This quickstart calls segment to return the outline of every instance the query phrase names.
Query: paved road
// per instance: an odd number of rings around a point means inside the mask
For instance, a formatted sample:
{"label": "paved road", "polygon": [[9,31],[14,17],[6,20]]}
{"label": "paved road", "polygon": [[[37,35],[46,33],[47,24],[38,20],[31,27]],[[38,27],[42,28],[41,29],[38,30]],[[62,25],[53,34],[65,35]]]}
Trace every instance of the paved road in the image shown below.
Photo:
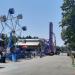
{"label": "paved road", "polygon": [[2,67],[4,66],[5,68],[1,68],[0,71],[0,75],[75,75],[75,67],[73,67],[71,63],[71,59],[68,57],[64,55],[63,56],[61,55],[59,56],[48,56],[41,58],[36,58],[29,60],[22,60],[19,62],[14,63],[14,62],[4,64],[0,64]]}

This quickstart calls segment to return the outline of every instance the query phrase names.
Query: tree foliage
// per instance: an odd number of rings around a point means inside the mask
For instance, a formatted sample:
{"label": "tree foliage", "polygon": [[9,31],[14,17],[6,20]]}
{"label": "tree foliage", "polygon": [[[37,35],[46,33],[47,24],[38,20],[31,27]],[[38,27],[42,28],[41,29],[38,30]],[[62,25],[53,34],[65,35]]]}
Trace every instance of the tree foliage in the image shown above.
{"label": "tree foliage", "polygon": [[66,44],[72,48],[75,48],[75,0],[63,0],[63,3],[61,7],[62,9],[62,18],[61,25],[60,25],[62,28],[61,36],[65,43]]}

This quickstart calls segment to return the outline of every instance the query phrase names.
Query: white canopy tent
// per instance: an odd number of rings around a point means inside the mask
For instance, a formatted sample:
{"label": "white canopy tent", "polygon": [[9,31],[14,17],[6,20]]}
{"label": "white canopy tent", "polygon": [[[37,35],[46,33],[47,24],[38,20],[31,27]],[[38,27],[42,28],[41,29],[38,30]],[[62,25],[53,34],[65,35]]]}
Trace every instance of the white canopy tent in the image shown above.
{"label": "white canopy tent", "polygon": [[18,42],[14,45],[21,46],[37,46],[41,43],[37,42],[25,42],[27,43],[22,42]]}

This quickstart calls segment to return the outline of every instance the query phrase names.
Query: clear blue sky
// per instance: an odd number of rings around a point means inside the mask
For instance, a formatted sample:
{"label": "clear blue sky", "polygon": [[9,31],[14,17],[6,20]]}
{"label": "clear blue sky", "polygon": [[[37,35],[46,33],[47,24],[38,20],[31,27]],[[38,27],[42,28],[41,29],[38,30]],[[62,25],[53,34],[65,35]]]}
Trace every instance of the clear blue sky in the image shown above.
{"label": "clear blue sky", "polygon": [[16,14],[21,13],[23,14],[23,19],[20,24],[27,26],[27,31],[22,33],[22,35],[23,35],[27,36],[25,35],[37,36],[41,38],[45,38],[48,39],[49,37],[49,22],[52,21],[54,25],[54,32],[56,35],[57,41],[57,45],[61,46],[62,44],[63,46],[63,41],[61,39],[61,33],[60,35],[61,31],[61,28],[59,27],[59,23],[61,20],[62,15],[61,17],[61,11],[60,7],[62,4],[62,0],[1,0],[0,3],[0,15],[5,14],[7,14],[8,9],[10,8],[14,8],[16,12]]}

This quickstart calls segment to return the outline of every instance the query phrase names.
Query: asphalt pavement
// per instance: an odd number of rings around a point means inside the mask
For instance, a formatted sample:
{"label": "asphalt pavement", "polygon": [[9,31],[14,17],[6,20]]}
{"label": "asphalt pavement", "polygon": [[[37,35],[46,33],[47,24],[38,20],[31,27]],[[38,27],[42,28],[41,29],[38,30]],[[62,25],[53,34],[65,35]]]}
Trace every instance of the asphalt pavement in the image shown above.
{"label": "asphalt pavement", "polygon": [[71,62],[71,58],[66,56],[65,54],[60,54],[62,55],[57,56],[59,55],[50,56],[46,56],[42,58],[39,58],[39,57],[28,60],[26,60],[24,59],[17,62],[10,62],[3,64],[0,63],[0,68],[1,66],[0,71],[0,75],[75,75],[75,68],[72,64]]}

